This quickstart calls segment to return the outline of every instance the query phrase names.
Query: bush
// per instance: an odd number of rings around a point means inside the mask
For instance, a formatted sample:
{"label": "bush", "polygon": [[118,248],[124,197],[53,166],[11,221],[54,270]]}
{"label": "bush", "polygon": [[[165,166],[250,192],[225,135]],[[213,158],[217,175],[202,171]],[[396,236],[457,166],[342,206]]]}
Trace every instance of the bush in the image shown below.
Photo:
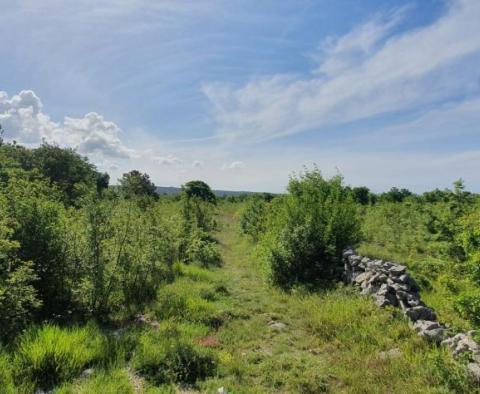
{"label": "bush", "polygon": [[480,290],[475,289],[469,292],[461,294],[455,301],[454,305],[455,309],[463,318],[467,319],[476,325],[480,324]]}
{"label": "bush", "polygon": [[221,263],[221,256],[216,244],[211,240],[208,234],[200,231],[195,231],[191,236],[186,252],[187,261],[189,262],[196,263],[204,267],[213,266],[219,266]]}
{"label": "bush", "polygon": [[30,263],[26,263],[18,259],[16,255],[20,246],[18,242],[11,239],[13,232],[13,226],[4,205],[4,200],[0,194],[0,325],[1,329],[0,334],[0,340],[4,341],[12,338],[24,329],[31,320],[34,311],[40,306],[40,302],[37,298],[37,294],[32,284],[37,278],[33,271]]}
{"label": "bush", "polygon": [[240,221],[240,225],[243,233],[251,236],[254,241],[258,241],[260,237],[266,230],[266,220],[267,216],[268,204],[265,199],[258,196],[254,196],[249,199],[242,213]]}
{"label": "bush", "polygon": [[171,383],[173,382],[178,383],[195,384],[197,380],[203,380],[209,376],[213,375],[216,369],[216,360],[213,353],[200,345],[194,343],[190,333],[174,323],[167,323],[157,331],[147,332],[140,337],[139,345],[132,359],[132,365],[139,373],[155,384]]}
{"label": "bush", "polygon": [[268,223],[268,231],[262,239],[261,246],[269,266],[271,279],[273,283],[283,288],[289,288],[297,284],[301,284],[316,287],[338,276],[342,266],[342,253],[344,249],[357,243],[360,234],[358,217],[356,207],[349,192],[342,186],[342,178],[338,176],[325,180],[316,169],[298,177],[294,177],[290,180],[288,188],[289,194],[274,203]]}
{"label": "bush", "polygon": [[82,328],[63,329],[54,325],[45,325],[39,328],[32,328],[20,337],[14,358],[16,380],[20,383],[30,382],[36,387],[47,389],[52,387],[59,383],[76,377],[87,367],[103,359],[107,353],[104,344],[104,340],[95,325],[90,324]]}

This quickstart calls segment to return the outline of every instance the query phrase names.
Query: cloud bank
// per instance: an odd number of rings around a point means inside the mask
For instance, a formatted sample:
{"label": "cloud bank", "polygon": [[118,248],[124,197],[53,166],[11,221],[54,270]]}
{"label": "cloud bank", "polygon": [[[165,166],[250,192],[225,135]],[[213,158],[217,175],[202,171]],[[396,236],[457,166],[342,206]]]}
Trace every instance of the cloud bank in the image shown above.
{"label": "cloud bank", "polygon": [[6,131],[6,138],[17,140],[28,145],[37,145],[43,141],[76,148],[80,153],[88,155],[95,154],[107,158],[127,158],[133,155],[134,151],[126,147],[120,139],[121,130],[115,123],[105,120],[103,116],[94,112],[88,113],[82,118],[65,117],[63,122],[53,122],[49,116],[43,112],[43,106],[39,97],[32,90],[25,90],[10,98],[6,92],[0,91],[0,123]]}

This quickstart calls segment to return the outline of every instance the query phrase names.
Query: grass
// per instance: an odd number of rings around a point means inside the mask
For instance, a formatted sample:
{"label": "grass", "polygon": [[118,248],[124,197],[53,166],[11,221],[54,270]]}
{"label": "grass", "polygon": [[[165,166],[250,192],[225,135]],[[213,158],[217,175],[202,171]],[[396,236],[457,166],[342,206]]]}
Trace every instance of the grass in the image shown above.
{"label": "grass", "polygon": [[55,394],[89,394],[93,393],[112,394],[116,394],[120,393],[125,394],[135,394],[135,388],[131,381],[131,378],[127,370],[123,369],[115,369],[108,372],[103,371],[95,374],[91,377],[86,379],[81,379],[74,383],[66,384],[56,390],[55,389]]}
{"label": "grass", "polygon": [[17,381],[45,389],[49,389],[62,382],[73,378],[80,374],[87,367],[101,361],[107,356],[108,352],[105,346],[105,340],[95,325],[90,324],[83,327],[63,328],[53,325],[47,325],[31,329],[21,336],[15,353],[13,363],[15,368]]}
{"label": "grass", "polygon": [[173,322],[165,322],[158,330],[146,332],[140,338],[139,343],[132,360],[132,367],[142,375],[154,384],[175,383],[180,383],[194,385],[196,382],[214,374],[216,367],[216,358],[213,352],[200,344],[195,343],[195,339],[199,339],[206,334],[203,326],[183,325]]}
{"label": "grass", "polygon": [[[306,393],[330,392],[365,393],[403,392],[420,393],[475,392],[475,388],[467,377],[464,368],[456,363],[447,352],[429,344],[414,334],[406,322],[395,310],[379,310],[371,300],[342,287],[320,294],[307,294],[297,290],[287,294],[269,286],[264,279],[263,271],[254,255],[254,247],[246,238],[239,235],[236,205],[226,205],[219,219],[220,229],[218,234],[224,266],[215,275],[221,277],[228,285],[228,307],[235,312],[233,318],[225,322],[214,334],[219,343],[215,348],[219,355],[218,375],[200,384],[202,391],[211,392],[222,386],[235,393],[301,392]],[[402,354],[396,359],[382,360],[379,352],[399,348]],[[272,328],[273,321],[286,324],[284,329]]]}
{"label": "grass", "polygon": [[[60,385],[55,394],[86,393],[142,393],[215,392],[223,386],[231,393],[454,393],[473,393],[479,391],[468,378],[463,367],[454,361],[444,349],[431,345],[416,335],[396,309],[378,309],[370,298],[361,296],[351,289],[342,286],[320,293],[308,293],[297,289],[287,294],[272,287],[265,281],[265,274],[254,253],[254,246],[247,238],[240,235],[237,215],[239,204],[221,205],[218,218],[219,228],[216,234],[219,244],[223,263],[221,267],[204,268],[196,265],[175,264],[174,269],[177,279],[159,290],[157,300],[146,312],[153,319],[159,321],[158,327],[129,327],[116,336],[103,334],[95,327],[61,329],[55,326],[45,326],[22,336],[15,353],[13,365],[7,352],[0,352],[0,385],[11,388],[13,376],[31,382],[29,393],[36,386]],[[383,359],[381,353],[393,349],[399,349],[398,357]],[[94,373],[86,378],[80,374],[86,367],[93,367]]]}

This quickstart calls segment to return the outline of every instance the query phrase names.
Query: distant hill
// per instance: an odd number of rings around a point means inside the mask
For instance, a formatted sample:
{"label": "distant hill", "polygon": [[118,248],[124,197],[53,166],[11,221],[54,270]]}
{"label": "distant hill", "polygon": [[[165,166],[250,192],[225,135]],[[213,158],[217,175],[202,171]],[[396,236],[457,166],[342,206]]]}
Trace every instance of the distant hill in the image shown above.
{"label": "distant hill", "polygon": [[[248,194],[254,194],[257,192],[245,191],[238,191],[218,190],[213,190],[214,194],[218,197],[231,196],[236,196]],[[177,194],[181,192],[181,188],[177,187],[173,187],[157,186],[156,189],[157,193],[161,195],[168,195]]]}

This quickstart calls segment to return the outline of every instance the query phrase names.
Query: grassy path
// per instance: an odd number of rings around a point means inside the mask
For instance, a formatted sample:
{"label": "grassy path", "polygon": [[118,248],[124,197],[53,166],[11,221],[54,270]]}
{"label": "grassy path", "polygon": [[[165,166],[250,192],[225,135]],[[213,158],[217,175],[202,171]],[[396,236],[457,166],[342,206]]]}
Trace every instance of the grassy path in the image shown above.
{"label": "grassy path", "polygon": [[[220,361],[218,376],[203,383],[202,389],[208,392],[214,392],[220,387],[225,387],[229,393],[265,393],[269,392],[308,393],[331,392],[362,393],[429,393],[468,392],[472,390],[460,369],[443,350],[429,345],[415,335],[404,320],[395,311],[379,310],[370,300],[360,296],[348,289],[338,289],[322,295],[287,294],[270,287],[264,280],[253,252],[253,245],[239,233],[234,206],[228,206],[222,209],[219,219],[220,228],[217,237],[220,243],[224,266],[214,272],[227,286],[229,294],[224,303],[230,317],[215,334],[219,344],[216,348]],[[383,359],[380,352],[398,348],[399,357]]]}
{"label": "grassy path", "polygon": [[228,210],[220,218],[221,230],[218,234],[224,265],[221,269],[230,293],[230,309],[235,317],[221,328],[218,333],[221,345],[220,355],[227,359],[228,368],[226,372],[229,376],[223,381],[223,385],[230,388],[234,387],[236,392],[277,392],[281,391],[296,392],[304,385],[304,391],[317,392],[324,388],[325,360],[314,353],[311,346],[312,339],[302,327],[302,318],[303,310],[297,298],[271,288],[264,280],[259,266],[253,254],[253,245],[244,237],[239,234],[233,210]]}

